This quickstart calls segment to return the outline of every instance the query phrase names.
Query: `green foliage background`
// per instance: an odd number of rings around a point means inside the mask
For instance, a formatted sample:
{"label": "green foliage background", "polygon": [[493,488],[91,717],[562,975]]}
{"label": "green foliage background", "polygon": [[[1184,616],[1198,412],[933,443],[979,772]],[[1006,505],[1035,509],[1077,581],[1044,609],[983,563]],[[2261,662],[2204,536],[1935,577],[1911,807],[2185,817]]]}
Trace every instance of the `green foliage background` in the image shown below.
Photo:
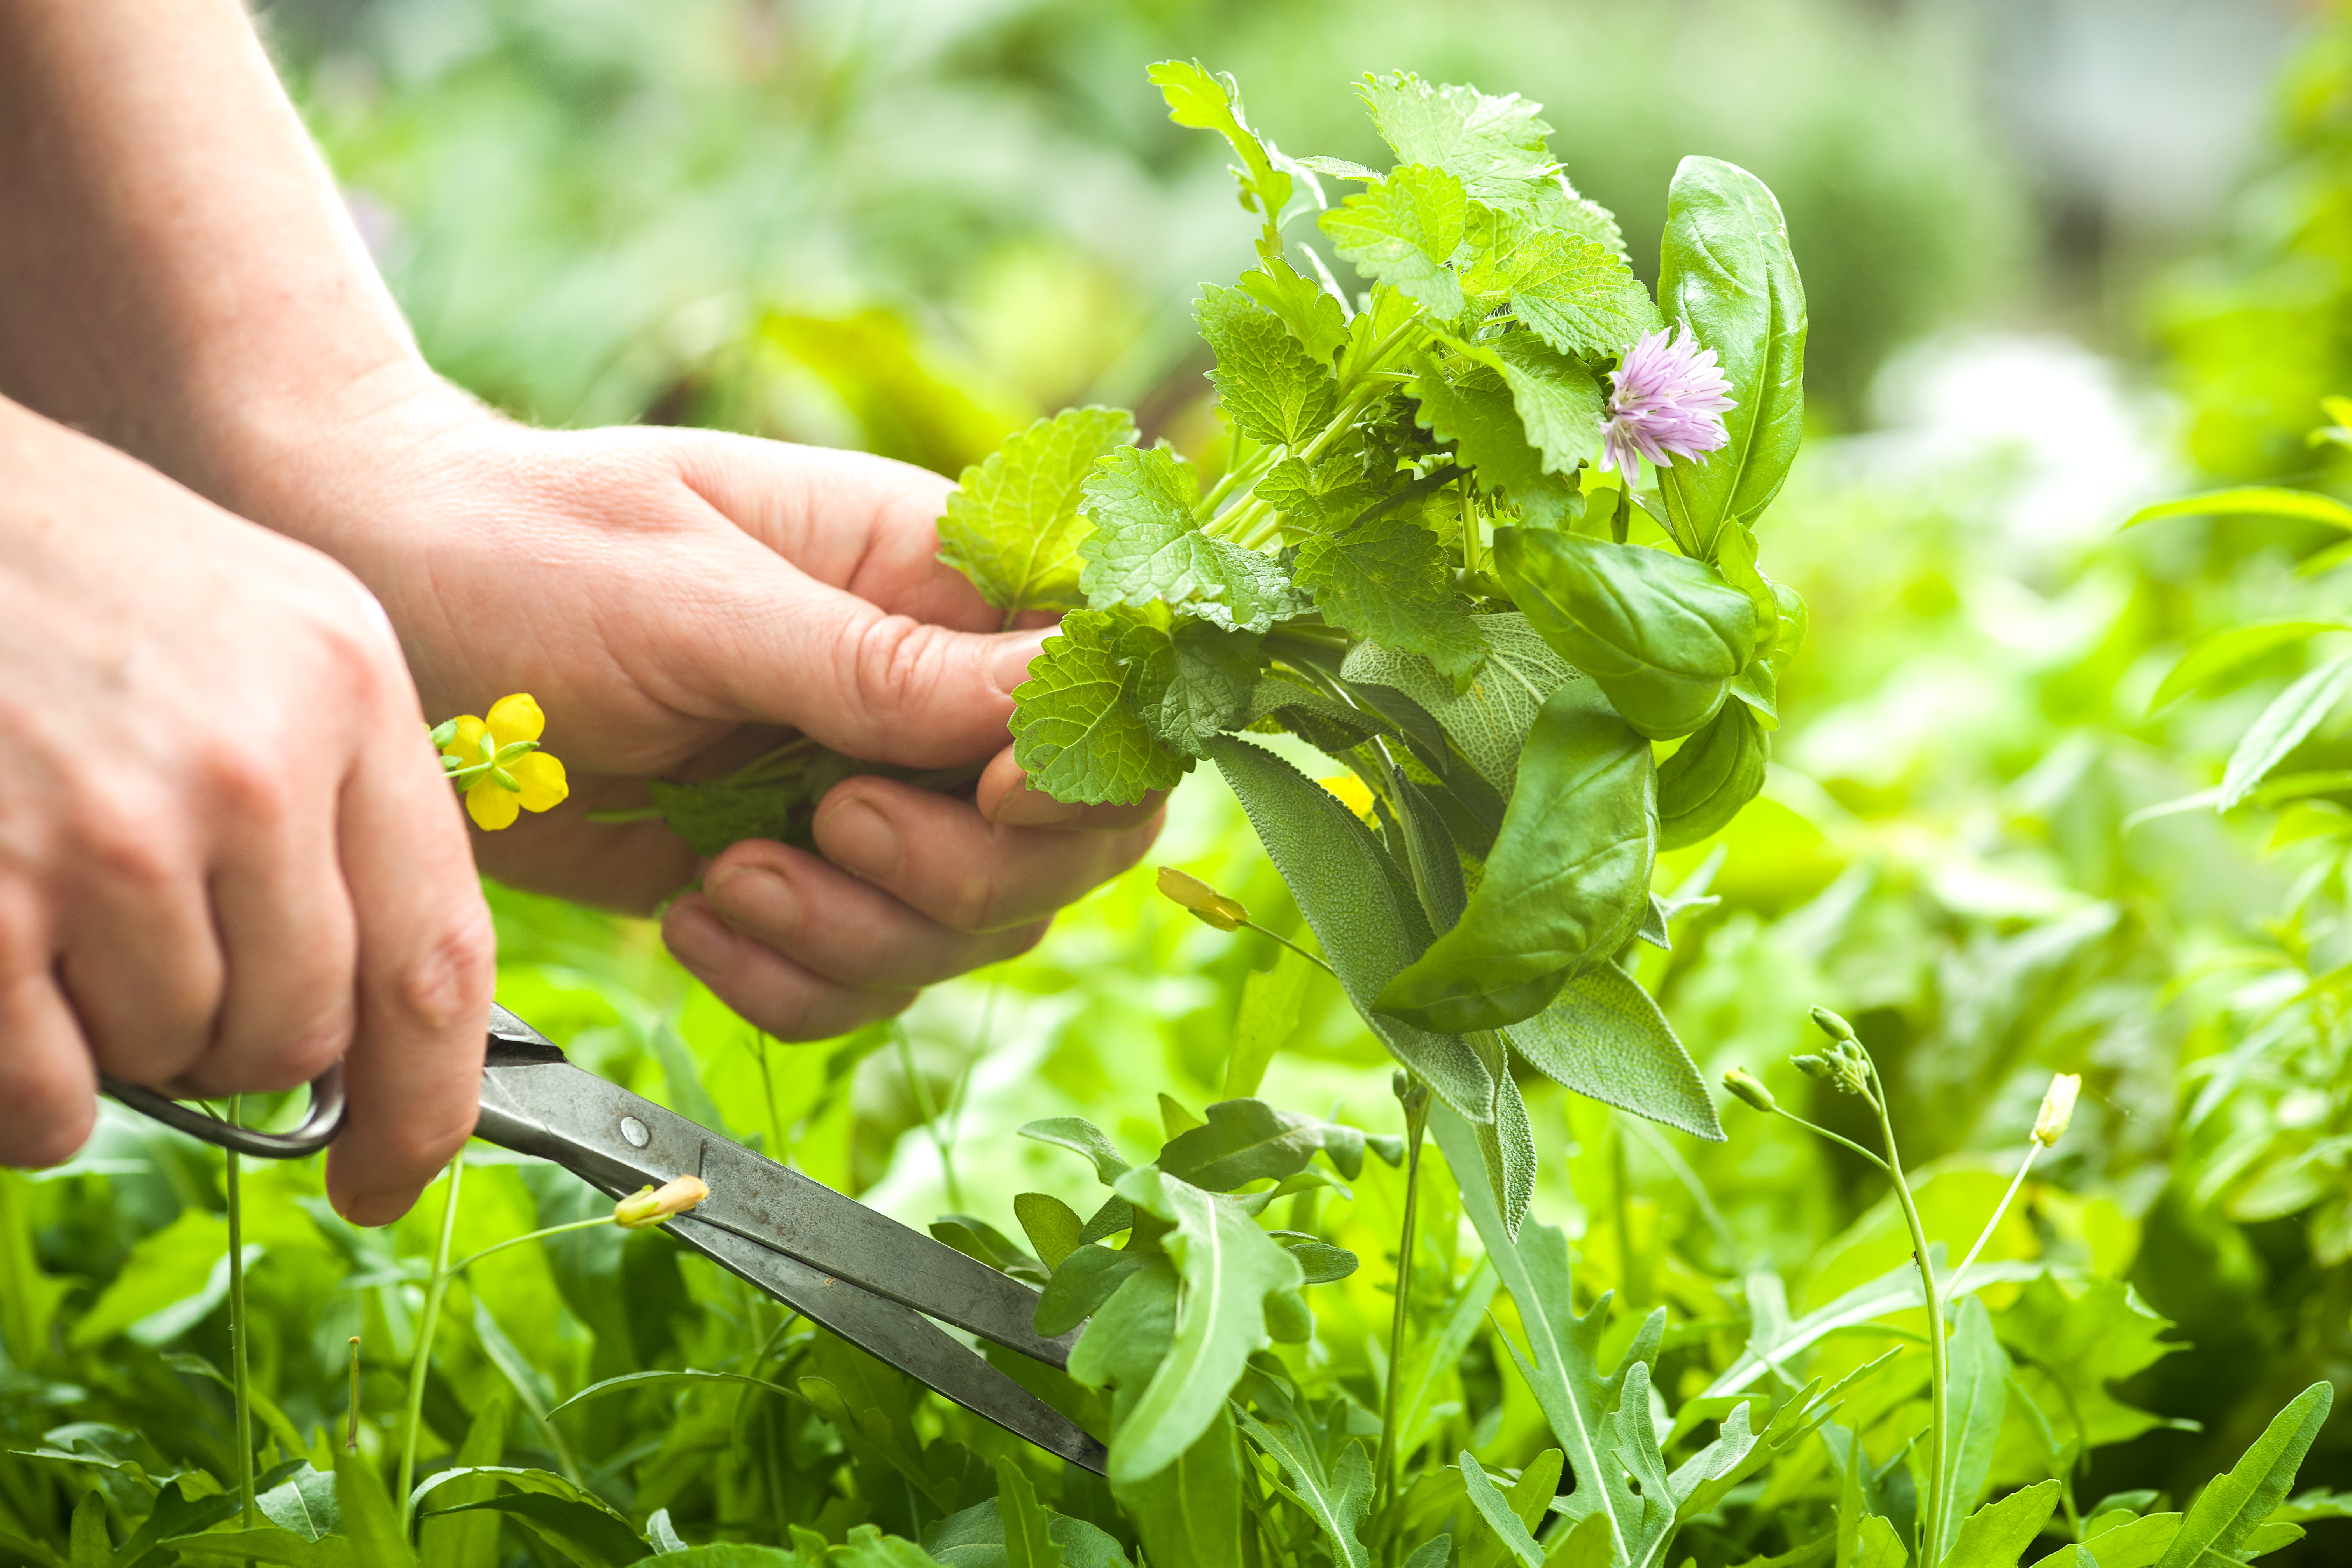
{"label": "green foliage background", "polygon": [[[2352,774],[2285,805],[2131,816],[2209,784],[2256,712],[2327,647],[2286,642],[2160,709],[2151,700],[2185,647],[2227,626],[2342,616],[2343,576],[2294,570],[2341,535],[2315,524],[2196,518],[2035,543],[2004,524],[2021,481],[1999,461],[1883,463],[1847,427],[1889,349],[2023,288],[2025,204],[1978,119],[1935,8],[1899,10],[1864,28],[1831,0],[1725,6],[1662,50],[1642,4],[1486,5],[1474,34],[1434,7],[1067,1],[771,6],[731,0],[387,0],[272,11],[278,51],[434,362],[502,406],[556,424],[648,417],[867,447],[953,472],[1042,410],[1110,400],[1183,444],[1208,429],[1189,308],[1197,279],[1231,276],[1249,244],[1219,153],[1167,123],[1143,65],[1198,53],[1244,83],[1255,121],[1290,149],[1370,153],[1344,81],[1395,66],[1542,100],[1579,186],[1619,213],[1646,271],[1674,159],[1701,150],[1750,166],[1780,195],[1813,306],[1812,382],[1822,426],[1766,527],[1776,569],[1812,607],[1765,795],[1720,837],[1664,858],[1671,879],[1707,865],[1722,899],[1641,968],[1709,1078],[1738,1063],[1838,1131],[1867,1137],[1851,1105],[1785,1067],[1815,1003],[1852,1017],[1885,1070],[1933,1237],[1963,1250],[2005,1185],[2051,1071],[2084,1074],[2083,1108],[1985,1255],[2084,1271],[2087,1295],[2000,1284],[1985,1294],[2024,1387],[2089,1402],[2080,1501],[2150,1487],[2181,1506],[2308,1383],[2352,1380],[2352,1084],[2344,882]],[[1034,954],[928,993],[904,1029],[790,1048],[757,1036],[665,959],[652,928],[499,889],[502,1001],[593,1068],[918,1223],[961,1210],[1013,1235],[1016,1191],[1092,1205],[1077,1163],[1010,1131],[1039,1116],[1087,1115],[1139,1158],[1162,1141],[1161,1093],[1193,1110],[1224,1095],[1237,1044],[1265,1036],[1273,942],[1209,931],[1152,892],[1147,867],[1072,909]],[[90,1475],[109,1492],[193,1465],[230,1475],[226,1394],[184,1357],[226,1365],[219,1162],[131,1116],[110,1113],[93,1146],[62,1172],[0,1177],[0,1425],[14,1449],[79,1421],[139,1430],[136,1452],[95,1425],[80,1439],[110,1468],[0,1458],[0,1561],[66,1562],[58,1523]],[[647,1368],[738,1365],[777,1316],[655,1237],[591,1234],[486,1262],[456,1294],[427,1394],[426,1464],[504,1421],[509,1461],[572,1471],[636,1519],[666,1506],[697,1532],[906,1524],[908,1500],[778,1491],[736,1458],[754,1441],[824,1473],[784,1400],[609,1398],[546,1423],[532,1415],[598,1379]],[[1529,1082],[1543,1163],[1533,1212],[1566,1232],[1580,1308],[1615,1289],[1618,1345],[1650,1303],[1669,1310],[1658,1382],[1669,1408],[1703,1391],[1746,1342],[1902,1265],[1901,1221],[1859,1160],[1731,1105],[1727,1143],[1699,1143]],[[2168,287],[2150,312],[2160,372],[2183,398],[2184,479],[2284,479],[2344,494],[2343,460],[2304,445],[2324,394],[2352,391],[2352,24],[2330,23],[2282,87],[2282,151],[2231,240]],[[361,1451],[379,1456],[399,1395],[436,1197],[384,1234],[343,1226],[298,1166],[247,1174],[257,1381],[302,1439],[345,1422],[344,1344],[362,1339]],[[1366,1267],[1310,1294],[1328,1377],[1369,1386],[1386,1324],[1402,1180],[1376,1161],[1314,1219]],[[1328,979],[1316,977],[1264,1079],[1272,1103],[1393,1132],[1387,1059]],[[1550,1443],[1534,1396],[1483,1324],[1428,1388],[1444,1442],[1514,1476]],[[1229,794],[1209,774],[1179,790],[1160,851],[1287,932],[1298,920]],[[592,1212],[571,1179],[476,1151],[458,1247]],[[1476,1238],[1436,1181],[1413,1311],[1431,1335],[1478,1285]],[[1780,1475],[1748,1531],[1685,1542],[1709,1565],[1787,1548],[1770,1511],[1822,1504],[1833,1476]],[[1992,1472],[1996,1488],[2039,1479],[2032,1424],[2013,1409]],[[2323,1428],[2302,1484],[2352,1488],[2352,1426]],[[919,1433],[1019,1460],[1019,1445],[926,1406]],[[2340,719],[2301,742],[2286,771],[2352,770]],[[1055,1509],[1117,1526],[1109,1498],[1039,1472]],[[1824,1347],[1814,1372],[1858,1367],[1887,1341]],[[2343,1552],[2352,1525],[2319,1522],[2301,1561]]]}

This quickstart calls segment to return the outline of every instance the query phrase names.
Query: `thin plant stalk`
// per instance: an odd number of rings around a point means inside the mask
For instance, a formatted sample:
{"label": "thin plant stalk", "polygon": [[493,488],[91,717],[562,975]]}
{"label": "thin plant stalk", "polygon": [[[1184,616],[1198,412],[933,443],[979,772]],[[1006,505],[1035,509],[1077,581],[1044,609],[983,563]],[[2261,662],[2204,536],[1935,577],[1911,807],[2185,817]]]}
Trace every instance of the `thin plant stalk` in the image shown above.
{"label": "thin plant stalk", "polygon": [[362,1338],[357,1334],[349,1338],[350,1390],[346,1451],[356,1453],[358,1449],[362,1403]]}
{"label": "thin plant stalk", "polygon": [[[235,1149],[226,1150],[226,1194],[228,1228],[231,1352],[239,1497],[243,1529],[256,1528],[257,1511],[248,1350],[249,1320],[245,1285],[241,1199],[241,1157]],[[237,1124],[241,1100],[231,1099],[229,1119],[231,1125]]]}
{"label": "thin plant stalk", "polygon": [[1922,1531],[1919,1561],[1929,1565],[1942,1561],[1941,1520],[1945,1470],[1949,1373],[1948,1346],[1943,1307],[1945,1297],[1938,1283],[1920,1214],[1902,1168],[1883,1087],[1874,1062],[1869,1067],[1871,1092],[1866,1096],[1878,1120],[1886,1152],[1885,1165],[1909,1230],[1921,1279],[1927,1321],[1931,1402],[1929,1488]]}
{"label": "thin plant stalk", "polygon": [[2038,1140],[2029,1140],[2027,1152],[1995,1211],[1959,1265],[1952,1271],[1947,1282],[1947,1295],[1950,1300],[1958,1298],[1960,1279],[1981,1253],[2014,1200],[2043,1144]]}
{"label": "thin plant stalk", "polygon": [[1407,1346],[1413,1258],[1417,1240],[1419,1173],[1429,1105],[1429,1090],[1416,1082],[1399,1096],[1403,1100],[1407,1123],[1406,1188],[1401,1231],[1387,1373],[1383,1394],[1381,1434],[1375,1463],[1376,1488],[1373,1517],[1382,1518],[1395,1490],[1395,1468],[1402,1461],[1396,1433],[1402,1371]]}
{"label": "thin plant stalk", "polygon": [[414,1506],[412,1496],[416,1447],[432,1346],[450,1271],[448,1264],[459,1202],[463,1152],[447,1166],[448,1188],[422,1314],[416,1328],[415,1348],[410,1369],[399,1466],[397,1499],[404,1536],[413,1524]]}

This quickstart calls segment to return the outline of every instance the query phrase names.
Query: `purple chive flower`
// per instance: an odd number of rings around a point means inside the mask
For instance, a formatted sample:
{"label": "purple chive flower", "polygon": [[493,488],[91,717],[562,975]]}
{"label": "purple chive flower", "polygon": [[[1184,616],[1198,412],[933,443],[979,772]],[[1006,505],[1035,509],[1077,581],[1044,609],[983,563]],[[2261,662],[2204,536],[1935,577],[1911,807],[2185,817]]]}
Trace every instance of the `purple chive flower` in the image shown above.
{"label": "purple chive flower", "polygon": [[1638,458],[1661,467],[1722,447],[1728,440],[1720,413],[1737,406],[1713,349],[1701,350],[1686,333],[1670,342],[1671,329],[1661,329],[1629,347],[1611,378],[1601,470],[1633,473]]}

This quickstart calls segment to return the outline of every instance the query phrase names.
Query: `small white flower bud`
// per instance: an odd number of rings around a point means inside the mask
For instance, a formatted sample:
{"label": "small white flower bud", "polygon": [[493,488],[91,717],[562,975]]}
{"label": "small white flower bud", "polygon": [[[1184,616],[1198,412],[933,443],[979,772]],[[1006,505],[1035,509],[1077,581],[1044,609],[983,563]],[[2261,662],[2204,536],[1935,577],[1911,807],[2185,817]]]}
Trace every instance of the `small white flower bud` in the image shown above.
{"label": "small white flower bud", "polygon": [[2054,1146],[2070,1124],[2081,1086],[2080,1075],[2060,1074],[2054,1076],[2041,1105],[2032,1134],[2033,1140],[2045,1147]]}
{"label": "small white flower bud", "polygon": [[710,1195],[707,1184],[698,1177],[688,1175],[677,1178],[658,1189],[649,1187],[617,1202],[614,1220],[624,1228],[642,1229],[698,1205]]}

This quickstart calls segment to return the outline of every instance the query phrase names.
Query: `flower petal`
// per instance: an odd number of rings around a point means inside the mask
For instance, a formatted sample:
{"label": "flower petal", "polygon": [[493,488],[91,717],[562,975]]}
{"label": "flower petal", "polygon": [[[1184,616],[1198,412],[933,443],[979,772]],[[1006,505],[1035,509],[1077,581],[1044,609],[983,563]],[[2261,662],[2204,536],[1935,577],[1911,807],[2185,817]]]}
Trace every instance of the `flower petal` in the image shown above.
{"label": "flower petal", "polygon": [[466,790],[466,804],[468,814],[476,824],[486,831],[499,831],[512,825],[520,814],[520,797],[516,792],[504,789],[485,774]]}
{"label": "flower petal", "polygon": [[488,711],[488,725],[495,744],[500,748],[517,742],[537,742],[545,727],[544,714],[533,698],[529,693],[515,693],[500,699]]}
{"label": "flower petal", "polygon": [[534,752],[507,764],[507,770],[521,786],[519,800],[522,808],[535,813],[546,811],[568,797],[568,784],[563,763],[546,752]]}
{"label": "flower petal", "polygon": [[479,742],[488,727],[481,717],[467,714],[454,720],[455,732],[441,754],[457,758],[462,765],[471,765],[479,760],[478,750]]}

